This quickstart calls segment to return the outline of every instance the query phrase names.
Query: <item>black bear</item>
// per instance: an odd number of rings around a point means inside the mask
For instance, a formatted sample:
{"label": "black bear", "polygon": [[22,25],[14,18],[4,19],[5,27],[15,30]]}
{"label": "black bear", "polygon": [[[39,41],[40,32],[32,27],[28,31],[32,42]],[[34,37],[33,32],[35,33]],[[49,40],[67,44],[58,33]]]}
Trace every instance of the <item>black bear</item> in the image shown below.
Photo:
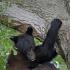
{"label": "black bear", "polygon": [[[55,44],[58,33],[59,30],[62,24],[62,21],[59,19],[55,19],[51,22],[51,26],[50,29],[49,29],[46,37],[42,45],[37,46],[34,48],[34,52],[36,56],[35,62],[34,60],[33,63],[34,64],[36,65],[32,66],[33,67],[40,63],[40,64],[46,62],[50,62],[56,55],[57,57],[57,53],[54,47],[54,43]],[[15,43],[15,45],[18,40],[18,38],[14,37],[16,38],[12,39]],[[32,35],[32,33],[29,29],[29,33],[28,31],[27,33]],[[29,45],[28,43],[27,46]],[[33,40],[32,39],[32,41],[33,41]]]}

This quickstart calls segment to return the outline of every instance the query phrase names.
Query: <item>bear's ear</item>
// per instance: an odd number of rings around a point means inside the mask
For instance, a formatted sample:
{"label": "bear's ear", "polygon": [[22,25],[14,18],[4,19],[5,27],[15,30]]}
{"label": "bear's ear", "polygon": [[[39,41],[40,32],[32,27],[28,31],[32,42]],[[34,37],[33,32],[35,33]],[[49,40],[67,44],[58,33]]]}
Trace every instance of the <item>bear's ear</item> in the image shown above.
{"label": "bear's ear", "polygon": [[18,40],[18,36],[12,36],[10,39],[16,44]]}

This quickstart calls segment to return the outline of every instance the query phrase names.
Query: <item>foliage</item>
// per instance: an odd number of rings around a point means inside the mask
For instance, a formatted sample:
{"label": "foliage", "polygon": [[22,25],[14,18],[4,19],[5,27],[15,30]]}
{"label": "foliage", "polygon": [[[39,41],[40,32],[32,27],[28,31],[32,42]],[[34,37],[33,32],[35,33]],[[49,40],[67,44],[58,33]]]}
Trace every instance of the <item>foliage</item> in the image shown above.
{"label": "foliage", "polygon": [[36,46],[37,46],[42,44],[43,43],[38,40],[39,39],[34,38],[34,39]]}
{"label": "foliage", "polygon": [[53,61],[58,61],[60,65],[60,70],[67,70],[67,66],[64,61],[60,55],[59,54],[56,58],[55,57]]}
{"label": "foliage", "polygon": [[19,34],[20,33],[16,31],[1,24],[0,25],[0,69],[2,70],[6,70],[6,65],[8,56],[11,50],[15,50],[13,48],[13,44],[11,40],[9,39],[11,36]]}

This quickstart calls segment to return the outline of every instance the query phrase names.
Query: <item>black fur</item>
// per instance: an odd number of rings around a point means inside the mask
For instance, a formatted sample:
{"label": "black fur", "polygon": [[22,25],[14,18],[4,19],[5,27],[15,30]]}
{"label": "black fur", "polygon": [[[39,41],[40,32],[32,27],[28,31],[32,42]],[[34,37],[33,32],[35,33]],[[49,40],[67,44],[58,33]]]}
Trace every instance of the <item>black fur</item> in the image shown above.
{"label": "black fur", "polygon": [[[12,36],[10,39],[16,44],[19,38],[20,37],[24,35],[20,35],[18,36]],[[33,30],[31,26],[29,26],[26,32],[26,34],[30,35],[31,36],[32,36]]]}
{"label": "black fur", "polygon": [[18,40],[18,36],[14,36],[10,38],[15,44],[16,44]]}
{"label": "black fur", "polygon": [[[57,56],[57,53],[56,50],[54,49],[54,44],[55,44],[56,38],[57,37],[59,29],[59,30],[62,24],[62,23],[60,19],[55,19],[51,22],[51,26],[50,29],[48,31],[47,35],[43,43],[43,44],[35,48],[34,52],[35,51],[35,54],[36,54],[36,60],[33,62],[34,65],[36,63],[36,65],[40,63],[44,63],[44,62],[50,62],[52,59]],[[12,39],[15,42],[16,45],[16,42],[17,42],[18,38],[15,37],[14,39]],[[32,33],[30,33],[30,30],[33,30],[31,29],[29,30],[29,31],[27,31],[28,34],[32,35]],[[31,32],[32,32],[32,31]]]}
{"label": "black fur", "polygon": [[43,44],[38,47],[37,46],[35,50],[36,56],[37,56],[36,61],[40,63],[47,62],[51,61],[57,54],[56,49],[55,51],[54,46],[58,32],[62,24],[61,20],[57,19],[55,19],[51,22],[51,26],[44,41]]}

